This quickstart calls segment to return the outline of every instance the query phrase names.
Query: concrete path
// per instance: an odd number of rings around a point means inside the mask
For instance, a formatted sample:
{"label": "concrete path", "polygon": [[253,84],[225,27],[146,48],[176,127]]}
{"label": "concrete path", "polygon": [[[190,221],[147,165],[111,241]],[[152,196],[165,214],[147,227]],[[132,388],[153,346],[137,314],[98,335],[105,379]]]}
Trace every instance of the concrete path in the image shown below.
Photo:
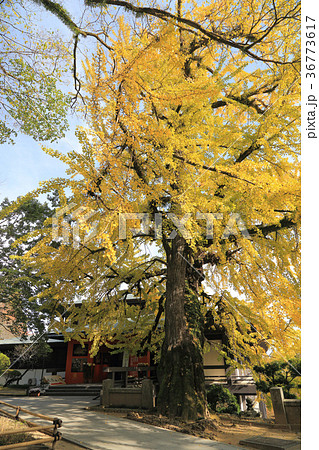
{"label": "concrete path", "polygon": [[[136,450],[140,449],[147,450],[205,450],[213,449],[220,450],[243,449],[243,448],[187,435],[173,431],[167,430],[101,413],[85,410],[89,406],[98,405],[98,400],[94,401],[89,397],[51,397],[47,396],[41,397],[1,397],[0,400],[14,405],[23,407],[31,411],[63,419],[63,424],[61,431],[64,437],[91,450]],[[40,419],[21,413],[21,417],[31,421],[44,423]]]}

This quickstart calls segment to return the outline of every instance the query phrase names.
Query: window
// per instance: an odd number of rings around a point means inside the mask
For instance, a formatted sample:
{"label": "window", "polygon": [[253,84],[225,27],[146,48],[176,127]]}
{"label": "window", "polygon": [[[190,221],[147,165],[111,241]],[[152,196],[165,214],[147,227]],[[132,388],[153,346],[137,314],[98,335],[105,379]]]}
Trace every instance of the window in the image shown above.
{"label": "window", "polygon": [[88,354],[88,344],[85,344],[85,345],[83,348],[81,344],[74,344],[73,347],[73,356],[87,356]]}
{"label": "window", "polygon": [[87,359],[85,358],[72,358],[72,361],[71,372],[83,372],[83,368],[84,364],[87,364]]}

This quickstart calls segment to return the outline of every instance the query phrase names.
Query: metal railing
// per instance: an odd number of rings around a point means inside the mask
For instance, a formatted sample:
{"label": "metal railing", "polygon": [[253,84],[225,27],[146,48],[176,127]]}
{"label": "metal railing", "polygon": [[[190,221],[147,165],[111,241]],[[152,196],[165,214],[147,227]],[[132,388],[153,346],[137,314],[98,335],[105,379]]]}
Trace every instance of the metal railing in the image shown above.
{"label": "metal railing", "polygon": [[205,380],[206,382],[210,382],[216,384],[225,384],[225,385],[229,384],[229,380],[226,376],[222,375],[205,375]]}
{"label": "metal railing", "polygon": [[[62,433],[58,430],[62,425],[62,420],[58,418],[54,418],[41,414],[30,411],[19,406],[12,405],[6,402],[0,401],[0,406],[2,405],[16,410],[15,416],[0,407],[0,413],[10,418],[28,425],[28,427],[22,428],[18,430],[10,431],[0,432],[0,437],[13,435],[25,433],[31,433],[36,431],[45,433],[51,436],[47,438],[35,439],[28,441],[12,444],[0,445],[0,450],[4,450],[20,448],[27,447],[30,445],[34,445],[39,444],[48,443],[52,442],[52,449],[54,449],[57,441],[61,439]],[[44,420],[52,422],[51,426],[43,425],[38,425],[34,423],[21,418],[20,415],[21,412],[37,417]]]}
{"label": "metal railing", "polygon": [[255,384],[255,382],[252,376],[250,375],[231,375],[230,377],[230,381],[232,385],[242,384],[249,385]]}
{"label": "metal railing", "polygon": [[[116,374],[124,374],[124,379],[120,381],[123,382],[125,387],[127,387],[131,381],[133,384],[139,381],[144,377],[152,378],[152,373],[156,370],[156,366],[140,365],[141,366],[123,367],[107,367],[103,369],[103,373],[110,373],[114,382],[115,382],[116,378],[115,379]],[[131,372],[132,376],[129,376]]]}
{"label": "metal railing", "polygon": [[217,384],[232,385],[253,385],[256,383],[251,375],[233,375],[226,377],[228,376],[223,375],[217,376],[219,375],[206,375],[205,377],[205,381]]}
{"label": "metal railing", "polygon": [[[126,388],[130,382],[135,383],[145,376],[149,378],[156,378],[156,374],[152,376],[157,368],[153,366],[148,366],[140,365],[142,366],[126,367],[106,367],[103,371],[110,374],[114,382],[116,381],[115,375],[120,374],[124,375],[124,379],[118,380],[118,381],[123,383]],[[205,381],[217,384],[232,385],[251,385],[255,384],[254,380],[252,376],[253,375],[205,375]],[[220,366],[204,366],[204,369],[213,369],[220,368]],[[129,375],[130,373],[135,375],[131,377]]]}

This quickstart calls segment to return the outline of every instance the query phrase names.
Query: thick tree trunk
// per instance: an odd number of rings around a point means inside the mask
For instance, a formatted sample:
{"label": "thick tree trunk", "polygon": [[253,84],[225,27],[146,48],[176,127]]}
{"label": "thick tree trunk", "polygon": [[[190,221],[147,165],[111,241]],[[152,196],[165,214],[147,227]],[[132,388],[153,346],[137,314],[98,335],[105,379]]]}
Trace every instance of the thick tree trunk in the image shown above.
{"label": "thick tree trunk", "polygon": [[190,331],[185,312],[185,297],[187,264],[186,257],[186,243],[183,237],[178,235],[166,246],[167,258],[167,279],[165,313],[165,337],[162,349],[159,370],[160,389],[158,399],[158,409],[164,415],[181,417],[187,420],[193,420],[206,415],[206,399],[202,352],[200,343]]}

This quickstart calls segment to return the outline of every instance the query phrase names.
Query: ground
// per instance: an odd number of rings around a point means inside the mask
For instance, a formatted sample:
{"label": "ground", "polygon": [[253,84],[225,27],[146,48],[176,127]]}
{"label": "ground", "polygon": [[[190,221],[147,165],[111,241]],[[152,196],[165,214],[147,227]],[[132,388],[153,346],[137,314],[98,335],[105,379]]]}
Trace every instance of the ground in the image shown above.
{"label": "ground", "polygon": [[[212,415],[209,420],[202,420],[194,422],[184,422],[180,420],[170,420],[150,412],[124,409],[120,410],[108,409],[101,407],[98,400],[94,400],[90,397],[77,396],[73,397],[51,397],[47,396],[33,397],[3,397],[4,401],[13,405],[18,405],[30,411],[37,412],[54,417],[59,417],[63,419],[62,435],[96,450],[110,448],[121,450],[138,447],[148,448],[147,443],[152,442],[151,448],[157,449],[184,450],[196,448],[228,448],[229,443],[234,448],[247,448],[238,445],[240,440],[247,437],[261,435],[293,440],[300,439],[300,434],[287,432],[275,428],[270,424],[266,424],[260,419],[246,419],[228,415]],[[63,440],[56,445],[56,450],[76,450],[82,448]],[[36,418],[32,419],[25,415],[21,417],[37,422],[42,420]],[[207,439],[197,439],[203,436]],[[119,429],[121,438],[119,440]]]}
{"label": "ground", "polygon": [[[127,418],[183,433],[214,440],[224,443],[234,445],[239,447],[239,441],[250,436],[263,435],[269,437],[274,437],[282,439],[300,440],[300,433],[296,433],[285,431],[268,426],[259,421],[255,421],[255,424],[244,420],[239,420],[230,416],[220,415],[212,415],[211,418],[194,422],[184,422],[180,420],[170,420],[164,417],[161,417],[155,414],[148,414],[135,411],[113,410],[109,408],[104,408],[104,412],[118,417]],[[62,439],[56,446],[56,450],[78,450],[84,448]],[[3,431],[17,426],[17,422],[0,416],[0,430]],[[31,449],[44,449],[43,450],[52,448],[50,444],[43,444],[27,448]],[[47,436],[40,433],[34,433],[34,438],[39,439]],[[102,408],[95,407],[94,409],[102,410]]]}
{"label": "ground", "polygon": [[[42,433],[38,432],[31,433],[26,433],[21,440],[17,440],[18,435],[20,438],[22,434],[11,436],[9,441],[9,437],[0,437],[0,445],[2,445],[20,442],[26,441],[34,439],[42,439],[48,437]],[[17,430],[20,428],[25,428],[25,426],[21,423],[5,417],[0,415],[0,432]],[[82,447],[66,441],[62,439],[56,446],[57,450],[78,450]],[[49,444],[40,444],[33,446],[28,446],[29,450],[33,449],[51,449],[53,445]]]}
{"label": "ground", "polygon": [[105,413],[123,418],[128,418],[137,421],[191,435],[241,447],[238,441],[257,435],[290,440],[300,440],[300,433],[277,428],[271,423],[266,423],[260,419],[240,419],[234,416],[222,414],[211,414],[209,419],[205,419],[194,422],[187,422],[177,419],[171,419],[155,414],[148,414],[140,411],[116,410],[99,406],[93,409],[106,412]]}
{"label": "ground", "polygon": [[14,386],[12,387],[10,386],[6,387],[0,386],[0,396],[8,396],[6,395],[15,396],[25,396],[26,394],[26,388],[21,386],[21,387],[18,388]]}
{"label": "ground", "polygon": [[[25,388],[6,387],[0,386],[0,397],[8,395],[15,396],[25,396],[26,392]],[[0,415],[0,432],[5,430],[14,429],[19,423],[12,420],[4,417]],[[78,450],[84,448],[69,442],[62,439],[56,446],[57,450]],[[53,445],[47,444],[41,444],[33,447],[35,449],[51,449]],[[40,439],[46,436],[41,433],[33,433],[34,439]]]}

